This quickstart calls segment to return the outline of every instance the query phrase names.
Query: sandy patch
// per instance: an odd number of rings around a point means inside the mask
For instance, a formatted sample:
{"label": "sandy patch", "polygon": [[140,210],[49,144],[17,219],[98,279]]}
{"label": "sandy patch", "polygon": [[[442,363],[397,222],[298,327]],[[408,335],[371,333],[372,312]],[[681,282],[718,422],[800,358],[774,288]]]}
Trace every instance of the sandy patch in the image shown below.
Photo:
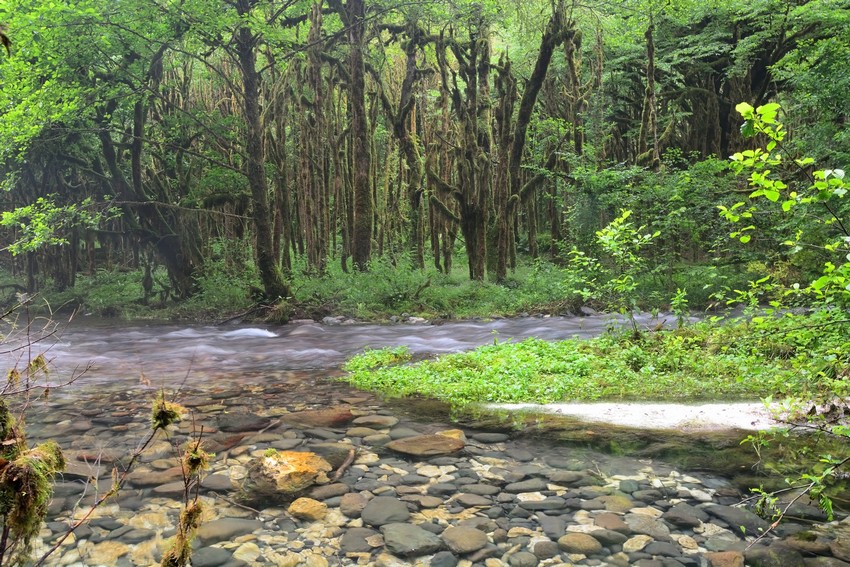
{"label": "sandy patch", "polygon": [[688,431],[707,430],[726,430],[735,429],[752,431],[763,430],[783,425],[774,419],[772,411],[761,402],[744,402],[693,404],[649,403],[633,402],[635,403],[575,403],[539,405],[535,404],[491,404],[487,407],[511,410],[528,410],[537,412],[558,414],[580,418],[585,420],[629,427],[653,429],[671,429]]}

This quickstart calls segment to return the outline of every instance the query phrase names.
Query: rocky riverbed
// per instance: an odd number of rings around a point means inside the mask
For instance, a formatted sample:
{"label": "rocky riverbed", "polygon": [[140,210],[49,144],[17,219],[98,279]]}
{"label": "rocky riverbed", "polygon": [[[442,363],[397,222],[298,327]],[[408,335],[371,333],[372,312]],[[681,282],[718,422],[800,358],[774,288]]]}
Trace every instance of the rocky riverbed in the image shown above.
{"label": "rocky riverbed", "polygon": [[[185,489],[176,450],[192,433],[202,432],[206,447],[216,455],[199,493],[208,510],[194,543],[193,567],[257,565],[324,567],[329,565],[517,567],[576,565],[599,566],[792,566],[825,567],[850,566],[850,521],[822,524],[825,516],[816,508],[799,500],[790,508],[790,518],[759,540],[770,524],[740,504],[745,496],[722,478],[678,471],[663,462],[615,457],[564,444],[518,438],[511,431],[458,429],[455,424],[426,421],[400,411],[391,411],[380,400],[314,373],[264,371],[261,376],[219,375],[214,384],[178,388],[167,394],[192,411],[173,433],[156,439],[129,474],[126,486],[65,541],[46,564],[72,566],[148,566],[157,564],[174,532]],[[60,442],[69,460],[68,470],[59,482],[38,547],[41,551],[55,543],[108,485],[113,467],[120,473],[149,428],[149,403],[158,388],[118,382],[79,387],[30,408],[27,424],[31,439],[52,438]],[[251,462],[273,450],[314,452],[345,471],[335,481],[311,487],[294,503],[243,503],[237,499]],[[354,449],[354,462],[344,462]]]}

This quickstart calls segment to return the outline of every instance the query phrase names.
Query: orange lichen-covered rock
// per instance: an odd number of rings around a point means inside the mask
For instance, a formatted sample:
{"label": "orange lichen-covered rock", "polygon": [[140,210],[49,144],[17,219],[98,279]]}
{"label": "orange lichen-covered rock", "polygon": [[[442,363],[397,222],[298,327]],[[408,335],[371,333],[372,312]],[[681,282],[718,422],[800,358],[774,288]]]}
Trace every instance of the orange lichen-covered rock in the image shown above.
{"label": "orange lichen-covered rock", "polygon": [[324,459],[315,453],[291,451],[273,451],[255,459],[249,463],[246,478],[242,488],[242,495],[245,500],[252,502],[278,503],[291,501],[312,486],[329,482],[327,473],[333,470],[332,466]]}

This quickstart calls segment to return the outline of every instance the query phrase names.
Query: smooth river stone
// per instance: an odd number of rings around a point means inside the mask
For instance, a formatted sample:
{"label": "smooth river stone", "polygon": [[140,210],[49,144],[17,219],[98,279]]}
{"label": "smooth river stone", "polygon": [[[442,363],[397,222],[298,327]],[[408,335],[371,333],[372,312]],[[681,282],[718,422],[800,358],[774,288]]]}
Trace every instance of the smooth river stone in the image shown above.
{"label": "smooth river stone", "polygon": [[392,523],[406,522],[410,518],[410,514],[407,504],[395,498],[389,497],[375,497],[367,503],[361,512],[361,517],[366,524],[377,527]]}
{"label": "smooth river stone", "polygon": [[225,432],[236,433],[258,431],[266,427],[272,423],[269,418],[245,412],[234,412],[232,413],[223,413],[216,416],[216,420],[218,429]]}
{"label": "smooth river stone", "polygon": [[479,529],[468,527],[448,527],[442,532],[441,537],[443,541],[454,553],[461,554],[471,553],[480,549],[486,546],[488,542],[487,534]]}
{"label": "smooth river stone", "polygon": [[464,441],[443,435],[420,435],[415,437],[409,437],[398,439],[386,444],[386,448],[396,452],[410,455],[418,457],[429,457],[452,454],[461,450],[465,446]]}
{"label": "smooth river stone", "polygon": [[262,522],[254,520],[231,518],[225,518],[207,522],[203,522],[196,532],[197,539],[204,545],[210,545],[214,543],[225,541],[229,541],[239,536],[249,534],[262,527]]}
{"label": "smooth river stone", "polygon": [[572,553],[588,555],[592,555],[601,552],[603,546],[600,542],[590,535],[582,533],[568,533],[558,539],[558,546],[567,553]]}
{"label": "smooth river stone", "polygon": [[331,428],[340,427],[349,423],[355,418],[349,406],[341,406],[332,408],[315,410],[309,410],[290,413],[282,416],[280,420],[301,427],[324,428]]}
{"label": "smooth river stone", "polygon": [[389,523],[380,527],[387,549],[394,554],[402,556],[417,556],[433,554],[443,548],[442,542],[438,536],[413,524],[401,523]]}
{"label": "smooth river stone", "polygon": [[358,417],[351,422],[354,425],[366,427],[389,428],[395,426],[399,420],[395,416],[375,415],[369,415],[367,416],[362,416]]}

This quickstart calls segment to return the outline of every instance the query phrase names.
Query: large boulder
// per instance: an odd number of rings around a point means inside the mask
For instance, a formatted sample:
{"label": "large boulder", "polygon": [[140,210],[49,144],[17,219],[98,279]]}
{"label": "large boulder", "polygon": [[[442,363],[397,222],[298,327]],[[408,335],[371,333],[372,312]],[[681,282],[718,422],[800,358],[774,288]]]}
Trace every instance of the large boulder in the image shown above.
{"label": "large boulder", "polygon": [[270,505],[290,502],[314,485],[328,483],[330,478],[326,475],[334,469],[327,461],[315,453],[290,451],[269,451],[264,455],[255,459],[249,463],[246,477],[241,490],[241,496],[244,501],[255,503],[262,503]]}

